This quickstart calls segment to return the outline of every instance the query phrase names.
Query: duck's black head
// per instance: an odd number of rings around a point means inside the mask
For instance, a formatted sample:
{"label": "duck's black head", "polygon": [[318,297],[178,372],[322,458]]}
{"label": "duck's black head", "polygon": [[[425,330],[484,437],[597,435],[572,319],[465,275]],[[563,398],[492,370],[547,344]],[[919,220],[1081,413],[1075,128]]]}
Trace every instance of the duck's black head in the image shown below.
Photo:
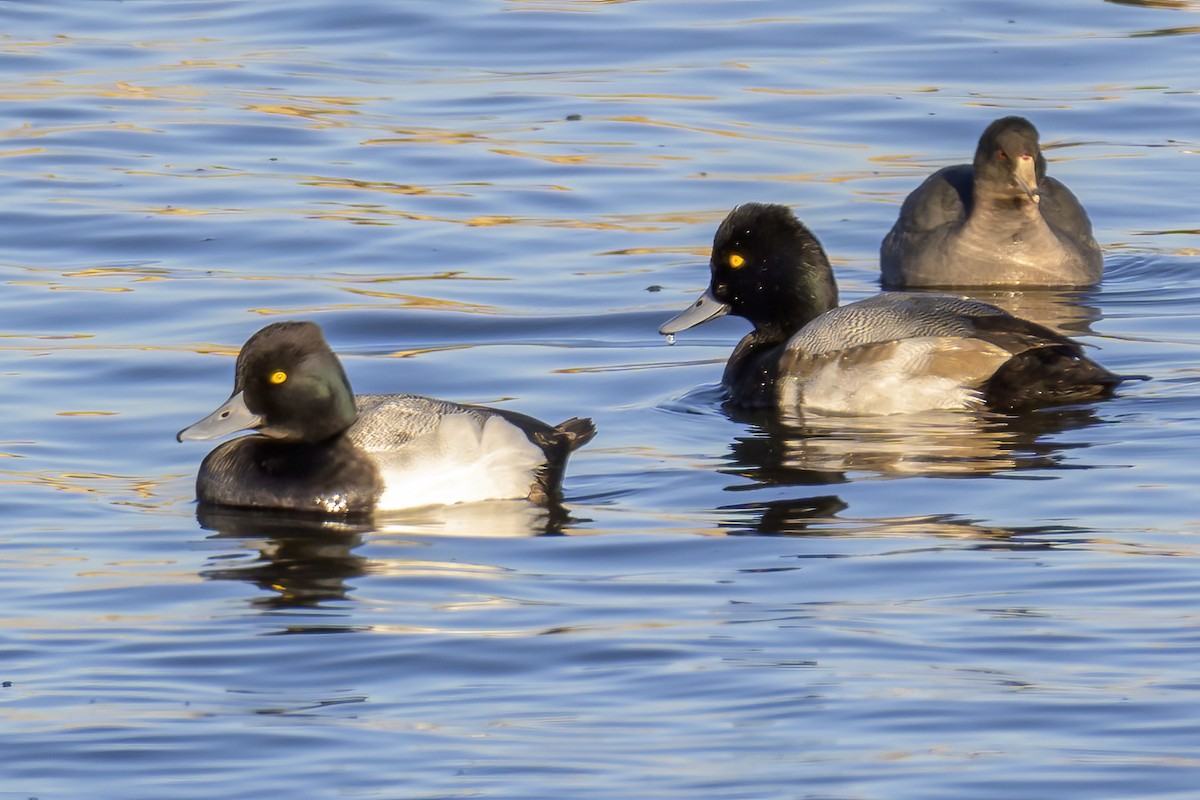
{"label": "duck's black head", "polygon": [[254,429],[271,438],[293,442],[320,442],[345,431],[356,420],[356,409],[350,384],[338,359],[326,342],[319,326],[309,322],[279,322],[264,327],[247,340],[237,359],[234,392],[227,402],[207,417],[179,433],[178,439],[209,439],[241,430]]}
{"label": "duck's black head", "polygon": [[727,313],[746,318],[755,326],[755,332],[762,341],[782,341],[812,319],[837,305],[837,289],[827,257],[818,240],[785,205],[748,203],[735,207],[716,230],[710,261],[711,281],[707,291],[691,307],[662,326],[659,333],[672,334]]}
{"label": "duck's black head", "polygon": [[979,200],[1008,201],[1022,204],[1039,202],[1039,191],[1046,172],[1046,161],[1040,150],[1038,130],[1026,119],[1019,116],[1010,116],[995,120],[985,129],[979,141],[974,161],[976,196]]}

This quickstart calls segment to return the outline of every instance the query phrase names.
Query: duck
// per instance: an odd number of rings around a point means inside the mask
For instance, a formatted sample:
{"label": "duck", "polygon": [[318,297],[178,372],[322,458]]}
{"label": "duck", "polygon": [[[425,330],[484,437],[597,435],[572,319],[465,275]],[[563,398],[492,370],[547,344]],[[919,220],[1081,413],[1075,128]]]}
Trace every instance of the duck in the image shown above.
{"label": "duck", "polygon": [[1088,288],[1102,279],[1103,259],[1087,213],[1073,193],[1061,182],[1047,175],[1036,127],[1022,116],[1006,116],[990,123],[980,137],[973,163],[945,167],[932,174],[904,200],[896,221],[881,243],[881,282],[884,289],[995,287],[999,286]]}
{"label": "duck", "polygon": [[1008,412],[1046,405],[1081,402],[1109,396],[1123,379],[1086,357],[1078,343],[1042,325],[1015,316],[989,303],[948,294],[885,292],[845,305],[838,305],[838,291],[826,253],[818,240],[786,205],[747,203],[734,208],[717,228],[711,250],[709,287],[691,306],[662,325],[659,333],[670,336],[726,314],[743,317],[754,326],[730,355],[721,381],[728,403],[736,408],[777,408],[836,415],[884,415],[938,409],[976,409],[984,406]]}
{"label": "duck", "polygon": [[349,517],[423,506],[523,498],[542,506],[561,501],[561,483],[568,455],[594,438],[596,428],[590,418],[574,417],[554,426],[511,410],[464,404],[412,394],[354,394],[342,365],[315,322],[282,320],[263,327],[246,340],[237,357],[233,393],[217,410],[177,433],[177,441],[210,440],[241,431],[253,432],[220,444],[205,457],[197,473],[196,494],[201,504]]}

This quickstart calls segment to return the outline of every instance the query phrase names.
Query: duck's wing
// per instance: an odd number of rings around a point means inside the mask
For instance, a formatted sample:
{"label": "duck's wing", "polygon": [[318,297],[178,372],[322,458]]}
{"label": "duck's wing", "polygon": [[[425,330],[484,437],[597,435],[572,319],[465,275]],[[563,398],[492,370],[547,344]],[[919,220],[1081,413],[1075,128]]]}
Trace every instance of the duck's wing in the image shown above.
{"label": "duck's wing", "polygon": [[346,435],[357,445],[368,451],[393,450],[404,446],[413,440],[435,431],[447,415],[467,413],[481,421],[484,415],[475,407],[423,396],[407,394],[369,394],[355,396],[358,418]]}
{"label": "duck's wing", "polygon": [[419,496],[423,487],[440,498],[449,485],[474,486],[470,497],[527,497],[535,503],[547,504],[559,498],[563,472],[569,454],[595,437],[595,426],[589,418],[572,418],[553,426],[527,415],[505,409],[458,403],[415,395],[364,395],[356,398],[361,416],[348,434],[362,448],[369,451],[391,479],[380,507],[395,507],[402,497]]}
{"label": "duck's wing", "polygon": [[538,473],[544,468],[545,455],[541,447],[532,440],[523,428],[491,409],[413,395],[367,395],[356,397],[361,416],[346,436],[377,464],[385,486],[377,507],[386,511],[420,506],[528,497],[536,488]]}
{"label": "duck's wing", "polygon": [[1043,181],[1039,191],[1039,206],[1044,217],[1053,225],[1061,230],[1071,232],[1077,235],[1092,235],[1092,228],[1090,219],[1082,205],[1077,198],[1066,185],[1054,178],[1047,176]]}
{"label": "duck's wing", "polygon": [[1136,376],[1122,376],[1111,372],[1085,355],[1080,344],[1045,327],[1021,318],[1012,317],[1007,320],[981,320],[978,335],[1005,348],[1012,354],[987,381],[984,391],[988,404],[995,408],[1012,410],[1046,405],[1089,401],[1110,396],[1121,383]]}
{"label": "duck's wing", "polygon": [[1081,344],[1043,325],[1012,315],[988,304],[977,301],[949,297],[933,304],[972,328],[971,340],[987,343],[1007,353],[1008,357],[997,368],[982,387],[985,400],[993,408],[1012,410],[1047,405],[1088,401],[1112,395],[1117,386],[1131,377],[1114,374],[1085,355]]}
{"label": "duck's wing", "polygon": [[[866,345],[921,337],[971,338],[984,326],[999,333],[1011,322],[1025,323],[992,304],[955,295],[924,293],[885,292],[833,309],[809,322],[788,341],[785,350],[818,355]],[[1053,332],[1032,323],[1027,324],[1056,337]]]}
{"label": "duck's wing", "polygon": [[941,169],[930,176],[905,199],[893,226],[882,242],[880,251],[883,282],[885,287],[900,287],[906,283],[907,273],[916,268],[915,259],[936,252],[935,242],[945,237],[969,215],[972,202],[974,171],[970,164],[962,164]]}
{"label": "duck's wing", "polygon": [[899,222],[903,228],[918,232],[932,230],[965,219],[969,214],[973,196],[974,168],[968,163],[943,168],[934,173],[907,197],[901,208]]}
{"label": "duck's wing", "polygon": [[1093,234],[1092,224],[1086,211],[1076,197],[1065,184],[1048,176],[1041,185],[1039,206],[1043,217],[1047,223],[1060,237],[1065,239],[1076,248],[1083,260],[1096,271],[1097,281],[1102,267],[1102,254]]}

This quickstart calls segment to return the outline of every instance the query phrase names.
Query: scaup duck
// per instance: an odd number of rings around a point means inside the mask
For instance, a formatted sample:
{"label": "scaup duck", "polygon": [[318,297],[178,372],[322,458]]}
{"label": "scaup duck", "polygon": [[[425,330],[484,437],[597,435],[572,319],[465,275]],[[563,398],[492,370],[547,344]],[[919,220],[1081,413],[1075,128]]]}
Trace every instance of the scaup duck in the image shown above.
{"label": "scaup duck", "polygon": [[1005,409],[1088,400],[1109,395],[1122,379],[1084,356],[1080,345],[1046,327],[1012,315],[991,304],[950,295],[886,292],[838,308],[836,283],[826,255],[817,239],[786,206],[751,203],[736,207],[719,226],[712,245],[710,287],[692,306],[663,325],[659,332],[669,336],[727,313],[748,319],[755,328],[738,343],[724,370],[723,385],[734,406],[796,408],[833,414],[872,415],[982,406]]}
{"label": "scaup duck", "polygon": [[1046,163],[1039,146],[1037,129],[1026,119],[1015,115],[994,120],[981,135],[973,163],[946,167],[935,172],[905,199],[896,222],[881,244],[882,287],[886,288],[1015,286],[1026,287],[1086,287],[1100,282],[1103,266],[1101,251],[1093,236],[1091,223],[1082,205],[1063,183],[1046,175]]}
{"label": "scaup duck", "polygon": [[208,440],[245,429],[257,432],[221,444],[203,460],[195,488],[201,503],[351,516],[412,507],[522,497],[546,505],[560,499],[562,474],[569,454],[592,439],[596,431],[590,419],[573,418],[554,426],[515,412],[406,394],[354,395],[341,364],[314,322],[277,322],[260,329],[244,344],[237,359],[233,395],[213,413],[178,433],[178,440]]}

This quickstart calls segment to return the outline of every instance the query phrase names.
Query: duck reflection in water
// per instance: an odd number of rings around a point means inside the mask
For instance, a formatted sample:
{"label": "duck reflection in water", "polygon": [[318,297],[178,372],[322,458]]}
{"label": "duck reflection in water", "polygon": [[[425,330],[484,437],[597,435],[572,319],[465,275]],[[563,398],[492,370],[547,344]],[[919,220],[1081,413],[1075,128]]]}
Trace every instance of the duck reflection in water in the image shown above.
{"label": "duck reflection in water", "polygon": [[[352,588],[347,582],[368,573],[373,565],[368,559],[355,553],[371,526],[365,523],[323,520],[307,515],[288,515],[242,510],[203,504],[196,511],[201,527],[217,532],[212,539],[242,540],[236,553],[224,553],[212,559],[213,567],[202,572],[201,577],[214,580],[239,580],[254,584],[266,592],[250,600],[252,605],[266,609],[313,608],[345,599]],[[248,560],[243,548],[258,556]]]}
{"label": "duck reflection in water", "polygon": [[1017,414],[983,411],[966,413],[941,410],[898,416],[870,417],[832,417],[796,414],[770,409],[745,410],[728,404],[723,408],[731,419],[749,426],[748,435],[736,437],[730,447],[730,464],[723,470],[752,480],[746,489],[784,485],[821,485],[845,483],[860,475],[887,477],[928,476],[959,477],[980,476],[1009,471],[1062,468],[1067,451],[1089,447],[1087,441],[1052,441],[1044,437],[1067,431],[1081,430],[1100,422],[1093,406],[1058,407]]}
{"label": "duck reflection in water", "polygon": [[[202,577],[215,580],[241,580],[260,587],[265,593],[252,599],[250,604],[267,609],[314,608],[350,598],[354,579],[370,573],[389,571],[389,562],[369,559],[354,552],[369,536],[431,536],[515,537],[562,534],[566,526],[577,522],[560,503],[539,507],[522,500],[439,506],[377,516],[369,521],[328,520],[308,515],[244,509],[201,503],[196,510],[201,527],[216,532],[212,539],[240,540],[241,550],[214,557],[212,567],[200,573]],[[322,623],[310,632],[329,632],[337,629]],[[255,557],[248,561],[246,549]]]}
{"label": "duck reflection in water", "polygon": [[[886,518],[856,518],[851,514],[840,513],[848,510],[848,505],[835,495],[787,498],[727,505],[719,508],[728,516],[718,525],[730,536],[862,537],[938,539],[953,540],[947,547],[962,549],[962,540],[971,540],[975,550],[1048,550],[1060,547],[1076,546],[1089,540],[1089,531],[1071,526],[1050,525],[1007,527],[986,524],[952,513]],[[820,558],[839,557],[836,552],[811,552],[806,550],[796,558]],[[768,567],[769,571],[801,569],[800,565]]]}
{"label": "duck reflection in water", "polygon": [[730,512],[730,517],[717,525],[731,535],[820,535],[841,530],[845,524],[835,516],[849,506],[840,498],[833,495],[821,495],[811,497],[789,498],[721,506],[719,510]]}

